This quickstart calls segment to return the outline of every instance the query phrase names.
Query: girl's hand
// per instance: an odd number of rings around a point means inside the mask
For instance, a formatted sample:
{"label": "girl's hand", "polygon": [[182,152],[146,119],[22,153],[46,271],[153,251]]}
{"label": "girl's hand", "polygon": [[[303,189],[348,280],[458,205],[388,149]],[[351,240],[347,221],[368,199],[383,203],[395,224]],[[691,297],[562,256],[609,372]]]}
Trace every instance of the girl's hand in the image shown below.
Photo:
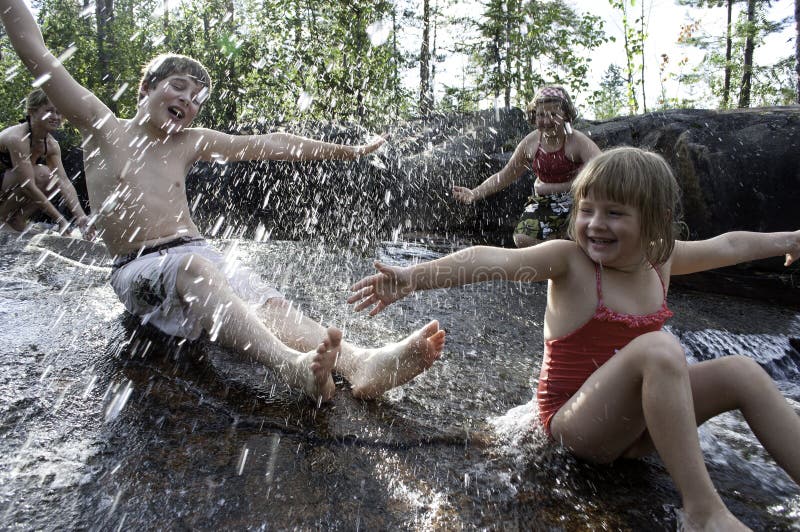
{"label": "girl's hand", "polygon": [[464,187],[454,186],[452,189],[453,196],[458,202],[463,203],[468,205],[473,203],[475,200],[475,196],[472,190],[468,188]]}
{"label": "girl's hand", "polygon": [[79,216],[75,221],[75,225],[77,225],[83,236],[85,240],[93,241],[96,235],[96,232],[94,227],[90,225],[90,219],[86,216]]}
{"label": "girl's hand", "polygon": [[374,305],[368,314],[373,317],[392,303],[406,296],[414,291],[414,285],[409,269],[395,266],[389,266],[377,261],[374,264],[379,273],[364,278],[354,284],[350,290],[356,293],[347,299],[347,303],[357,303],[353,311],[357,312]]}

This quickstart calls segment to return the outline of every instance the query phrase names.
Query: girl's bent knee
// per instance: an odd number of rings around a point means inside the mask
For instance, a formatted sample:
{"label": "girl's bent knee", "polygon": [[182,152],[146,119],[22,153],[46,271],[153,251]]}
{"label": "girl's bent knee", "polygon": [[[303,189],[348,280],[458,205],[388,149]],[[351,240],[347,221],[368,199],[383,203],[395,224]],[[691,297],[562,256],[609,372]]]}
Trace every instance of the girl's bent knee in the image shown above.
{"label": "girl's bent knee", "polygon": [[645,334],[640,339],[648,343],[642,346],[644,353],[642,360],[649,367],[663,371],[671,371],[684,372],[688,371],[688,366],[684,350],[679,341],[672,335],[662,331]]}
{"label": "girl's bent knee", "polygon": [[743,387],[750,386],[760,386],[765,382],[771,383],[772,379],[769,375],[756,361],[749,357],[742,355],[732,355],[722,359],[729,370],[733,372],[733,380]]}

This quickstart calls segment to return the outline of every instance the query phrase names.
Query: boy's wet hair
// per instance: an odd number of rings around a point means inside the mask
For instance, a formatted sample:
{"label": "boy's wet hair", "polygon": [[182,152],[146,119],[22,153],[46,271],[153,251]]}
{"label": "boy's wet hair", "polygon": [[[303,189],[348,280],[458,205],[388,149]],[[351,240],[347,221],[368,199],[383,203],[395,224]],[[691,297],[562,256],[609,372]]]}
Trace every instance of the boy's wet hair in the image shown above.
{"label": "boy's wet hair", "polygon": [[40,88],[36,88],[29,93],[26,98],[26,111],[28,115],[33,111],[51,103],[50,100],[44,91]]}
{"label": "boy's wet hair", "polygon": [[547,85],[540,88],[533,99],[526,107],[526,114],[530,123],[535,124],[535,116],[537,104],[544,103],[557,102],[561,104],[565,122],[574,122],[577,117],[577,111],[567,91],[564,87],[556,85]]}
{"label": "boy's wet hair", "polygon": [[653,264],[663,264],[671,256],[680,226],[676,223],[680,218],[680,190],[671,168],[663,157],[655,153],[632,147],[621,147],[609,150],[590,160],[583,168],[573,182],[571,190],[575,204],[570,214],[569,235],[575,241],[575,224],[580,201],[592,193],[595,197],[634,207],[638,210],[641,222],[641,236],[646,259]]}
{"label": "boy's wet hair", "polygon": [[202,85],[207,89],[207,95],[210,94],[212,85],[210,76],[206,68],[198,61],[187,56],[171,53],[167,53],[156,56],[144,66],[142,76],[139,87],[139,101],[143,97],[142,93],[147,88],[153,88],[161,81],[172,75],[179,74],[189,75]]}

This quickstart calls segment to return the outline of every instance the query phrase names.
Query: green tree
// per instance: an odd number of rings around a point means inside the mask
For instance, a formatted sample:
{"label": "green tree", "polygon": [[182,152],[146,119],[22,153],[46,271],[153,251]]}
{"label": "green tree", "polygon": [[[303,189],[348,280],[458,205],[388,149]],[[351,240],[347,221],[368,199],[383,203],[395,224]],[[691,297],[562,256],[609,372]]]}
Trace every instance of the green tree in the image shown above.
{"label": "green tree", "polygon": [[[644,45],[647,35],[644,20],[644,5],[643,0],[641,5],[642,11],[640,16],[631,21],[630,14],[635,4],[635,0],[609,0],[610,5],[622,14],[623,30],[623,39],[626,62],[625,70],[628,106],[630,114],[637,113],[639,106],[635,88],[639,86],[642,93],[642,108],[646,113],[646,101],[644,91],[644,73],[645,69],[644,50]],[[635,77],[638,72],[639,78]]]}
{"label": "green tree", "polygon": [[602,21],[596,16],[579,13],[562,2],[553,0],[486,0],[481,18],[475,19],[464,17],[459,21],[477,30],[477,38],[460,42],[459,50],[469,53],[477,74],[476,86],[480,99],[491,97],[498,99],[502,93],[505,106],[517,105],[524,106],[533,96],[536,89],[545,83],[558,83],[568,86],[575,92],[587,89],[588,59],[585,52],[608,40],[602,28]]}
{"label": "green tree", "polygon": [[[719,107],[728,108],[732,105],[732,94],[738,93],[738,106],[786,104],[792,102],[795,85],[790,69],[794,59],[790,56],[777,59],[775,63],[768,65],[753,65],[753,52],[764,40],[766,36],[783,28],[788,21],[770,21],[767,16],[768,1],[748,2],[747,8],[738,13],[730,31],[724,35],[703,31],[699,24],[691,24],[681,37],[679,43],[699,48],[705,52],[703,59],[691,72],[680,77],[681,81],[688,84],[708,85],[714,97],[719,98]],[[704,2],[697,7],[723,7],[723,2]],[[725,2],[725,8],[731,7]]]}
{"label": "green tree", "polygon": [[623,111],[627,103],[626,94],[626,81],[621,68],[615,64],[611,64],[602,77],[599,90],[595,91],[591,97],[589,102],[592,107],[596,119],[601,120],[619,116]]}

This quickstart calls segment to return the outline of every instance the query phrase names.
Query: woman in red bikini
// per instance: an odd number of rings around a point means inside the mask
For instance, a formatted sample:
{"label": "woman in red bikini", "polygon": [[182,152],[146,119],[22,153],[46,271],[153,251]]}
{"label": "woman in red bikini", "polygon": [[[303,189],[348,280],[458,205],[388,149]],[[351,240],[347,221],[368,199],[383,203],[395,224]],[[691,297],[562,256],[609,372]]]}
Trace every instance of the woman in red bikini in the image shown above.
{"label": "woman in red bikini", "polygon": [[683,525],[690,529],[740,530],[745,528],[724,506],[705,468],[696,427],[710,418],[729,410],[739,410],[763,446],[794,481],[800,483],[800,419],[763,369],[748,356],[727,356],[688,366],[682,345],[661,327],[672,314],[665,303],[670,277],[785,254],[787,267],[800,257],[800,231],[773,233],[731,232],[705,241],[676,241],[674,225],[680,192],[671,170],[661,156],[635,148],[617,148],[592,159],[583,169],[571,187],[576,207],[570,218],[570,234],[574,240],[555,240],[521,250],[475,246],[427,263],[406,267],[391,267],[376,262],[378,273],[355,283],[350,301],[360,310],[374,305],[371,315],[416,290],[431,289],[501,278],[516,281],[549,281],[544,328],[545,347],[537,394],[540,420],[547,434],[580,458],[595,462],[609,462],[622,457],[639,457],[656,450],[681,494],[685,517]]}
{"label": "woman in red bikini", "polygon": [[515,229],[514,240],[517,247],[527,247],[552,238],[564,238],[572,202],[569,192],[571,183],[583,164],[601,152],[596,144],[583,133],[572,129],[571,124],[577,117],[577,112],[566,90],[559,86],[544,86],[527,107],[528,121],[537,128],[521,141],[508,163],[501,171],[491,176],[474,189],[457,186],[453,188],[453,196],[460,202],[469,204],[494,194],[509,186],[525,173],[532,170],[536,177],[533,195],[529,197],[520,220]]}

